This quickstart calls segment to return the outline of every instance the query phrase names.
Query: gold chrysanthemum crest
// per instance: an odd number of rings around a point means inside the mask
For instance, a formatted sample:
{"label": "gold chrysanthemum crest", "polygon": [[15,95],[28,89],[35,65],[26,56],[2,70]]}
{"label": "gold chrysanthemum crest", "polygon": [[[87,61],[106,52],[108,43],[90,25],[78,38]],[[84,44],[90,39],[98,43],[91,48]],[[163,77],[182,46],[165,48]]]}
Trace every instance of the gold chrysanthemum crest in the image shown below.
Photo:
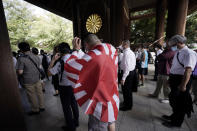
{"label": "gold chrysanthemum crest", "polygon": [[94,33],[96,33],[101,29],[102,25],[102,21],[101,17],[97,14],[93,14],[89,16],[86,22],[86,28],[88,32],[96,34]]}

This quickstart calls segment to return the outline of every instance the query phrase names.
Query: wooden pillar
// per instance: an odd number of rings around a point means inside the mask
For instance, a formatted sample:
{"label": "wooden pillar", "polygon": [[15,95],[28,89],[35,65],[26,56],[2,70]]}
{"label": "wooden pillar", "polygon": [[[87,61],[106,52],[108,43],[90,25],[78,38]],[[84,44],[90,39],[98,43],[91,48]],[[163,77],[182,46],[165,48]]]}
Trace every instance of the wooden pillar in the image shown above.
{"label": "wooden pillar", "polygon": [[125,40],[129,40],[130,38],[130,34],[131,30],[130,25],[131,27],[130,21],[131,23],[130,18],[130,13],[128,5],[127,0],[123,0],[123,13],[124,27],[124,38]]}
{"label": "wooden pillar", "polygon": [[111,38],[111,44],[113,44],[117,46],[118,46],[116,34],[116,30],[117,32],[116,28],[113,27],[116,27],[116,23],[117,19],[116,16],[117,18],[116,13],[116,2],[118,1],[111,0],[110,3],[111,1],[110,5],[111,7],[110,8],[111,12],[110,10],[111,15],[110,13],[111,19],[110,24]]}
{"label": "wooden pillar", "polygon": [[129,40],[131,35],[131,20],[129,20],[129,22],[125,27],[124,39],[127,40]]}
{"label": "wooden pillar", "polygon": [[188,10],[188,6],[189,0],[168,0],[168,16],[167,23],[166,36],[167,38],[171,38],[172,36],[177,34],[182,35],[186,34],[185,33],[186,19]]}
{"label": "wooden pillar", "polygon": [[111,26],[111,40],[113,45],[115,46],[119,46],[122,41],[123,39],[124,41],[124,32],[125,28],[123,16],[124,11],[123,8],[123,0],[112,0],[111,3],[111,22],[110,20]]}
{"label": "wooden pillar", "polygon": [[79,1],[77,0],[72,0],[72,6],[73,6],[72,10],[72,14],[73,18],[72,17],[73,25],[73,30],[74,36],[73,34],[74,38],[76,36],[81,37],[80,21],[79,4]]}
{"label": "wooden pillar", "polygon": [[[155,36],[155,40],[157,40],[164,36],[165,20],[166,11],[167,5],[167,0],[157,0],[156,13],[156,21]],[[162,39],[157,42],[160,44],[164,43],[163,42],[163,39]]]}
{"label": "wooden pillar", "polygon": [[1,104],[0,113],[0,130],[3,131],[26,131],[21,101],[19,93],[19,89],[17,85],[17,82],[15,70],[13,65],[13,61],[12,57],[11,50],[7,28],[4,12],[3,7],[2,0],[0,0],[0,94],[1,92],[0,99],[0,106]]}

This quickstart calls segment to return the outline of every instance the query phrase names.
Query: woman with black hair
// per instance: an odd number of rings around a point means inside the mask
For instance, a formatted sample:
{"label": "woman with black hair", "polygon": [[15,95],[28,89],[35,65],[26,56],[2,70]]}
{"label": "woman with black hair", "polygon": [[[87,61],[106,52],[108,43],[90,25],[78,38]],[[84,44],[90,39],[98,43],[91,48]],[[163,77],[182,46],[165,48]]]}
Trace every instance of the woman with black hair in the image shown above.
{"label": "woman with black hair", "polygon": [[67,131],[75,131],[77,126],[79,125],[79,119],[78,121],[79,116],[79,112],[78,107],[76,100],[74,96],[73,90],[69,81],[67,77],[67,72],[65,72],[64,68],[64,64],[70,57],[70,48],[68,44],[66,43],[60,43],[58,47],[58,51],[53,57],[49,66],[48,73],[49,76],[53,75],[58,75],[58,82],[60,98],[64,114],[64,116],[66,123],[67,126],[63,126],[62,128]]}
{"label": "woman with black hair", "polygon": [[[52,75],[52,83],[54,87],[55,91],[55,94],[52,96],[58,96],[59,94],[59,89],[58,91],[59,87],[59,78],[57,73],[56,75]],[[53,50],[53,55],[51,55],[51,61],[52,59],[55,55],[55,54],[59,52],[58,47],[59,46],[55,46]],[[58,61],[57,60],[54,64],[54,66],[55,66]]]}

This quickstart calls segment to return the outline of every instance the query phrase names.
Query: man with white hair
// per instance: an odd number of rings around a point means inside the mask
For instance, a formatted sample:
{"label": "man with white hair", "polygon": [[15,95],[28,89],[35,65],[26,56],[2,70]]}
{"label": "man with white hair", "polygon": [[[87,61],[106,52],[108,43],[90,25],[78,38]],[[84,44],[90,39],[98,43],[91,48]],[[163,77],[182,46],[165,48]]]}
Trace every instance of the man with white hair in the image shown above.
{"label": "man with white hair", "polygon": [[192,103],[192,101],[190,93],[189,93],[191,85],[191,77],[190,77],[195,66],[197,61],[197,53],[192,50],[188,48],[185,44],[187,40],[186,36],[176,35],[169,40],[169,46],[170,44],[172,50],[176,51],[176,53],[173,59],[172,66],[170,71],[169,84],[171,91],[169,97],[170,104],[173,112],[171,116],[167,116],[165,115],[161,117],[168,121],[162,124],[168,127],[181,127],[182,124],[184,120],[185,114],[187,114],[189,118],[190,117],[193,110]]}

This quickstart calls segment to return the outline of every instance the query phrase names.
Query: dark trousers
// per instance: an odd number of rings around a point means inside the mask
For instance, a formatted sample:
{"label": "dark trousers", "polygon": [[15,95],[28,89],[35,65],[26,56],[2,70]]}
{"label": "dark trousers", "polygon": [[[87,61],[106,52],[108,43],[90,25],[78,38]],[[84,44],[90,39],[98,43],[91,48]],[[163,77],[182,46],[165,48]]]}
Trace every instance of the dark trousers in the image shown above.
{"label": "dark trousers", "polygon": [[158,62],[155,61],[155,69],[154,76],[154,80],[157,80],[158,72]]}
{"label": "dark trousers", "polygon": [[133,104],[133,98],[132,91],[133,93],[132,86],[136,84],[134,83],[135,81],[134,76],[135,78],[136,71],[134,70],[135,71],[130,71],[128,76],[127,77],[125,81],[124,86],[122,86],[123,96],[124,100],[123,105],[124,103],[124,107],[128,108],[132,108]]}
{"label": "dark trousers", "polygon": [[59,86],[60,98],[61,101],[64,114],[64,119],[65,117],[66,124],[69,128],[70,130],[74,130],[79,123],[78,119],[79,117],[79,112],[77,103],[71,86]]}
{"label": "dark trousers", "polygon": [[44,70],[46,78],[47,78],[48,81],[49,79],[48,72],[48,68],[45,68]]}
{"label": "dark trousers", "polygon": [[52,76],[52,84],[54,85],[54,89],[57,90],[59,89],[59,78],[57,73],[56,75]]}
{"label": "dark trousers", "polygon": [[121,82],[121,80],[123,73],[123,71],[119,69],[118,72],[118,84],[122,83]]}
{"label": "dark trousers", "polygon": [[174,125],[181,126],[184,120],[184,118],[186,114],[190,115],[192,110],[193,110],[192,103],[192,101],[191,96],[189,92],[191,85],[191,79],[188,83],[186,88],[188,89],[184,92],[180,91],[178,88],[178,87],[181,83],[183,78],[183,76],[179,75],[170,75],[169,82],[171,90],[170,95],[169,93],[169,98],[170,104],[172,108],[173,113],[172,113],[171,117],[171,121]]}

